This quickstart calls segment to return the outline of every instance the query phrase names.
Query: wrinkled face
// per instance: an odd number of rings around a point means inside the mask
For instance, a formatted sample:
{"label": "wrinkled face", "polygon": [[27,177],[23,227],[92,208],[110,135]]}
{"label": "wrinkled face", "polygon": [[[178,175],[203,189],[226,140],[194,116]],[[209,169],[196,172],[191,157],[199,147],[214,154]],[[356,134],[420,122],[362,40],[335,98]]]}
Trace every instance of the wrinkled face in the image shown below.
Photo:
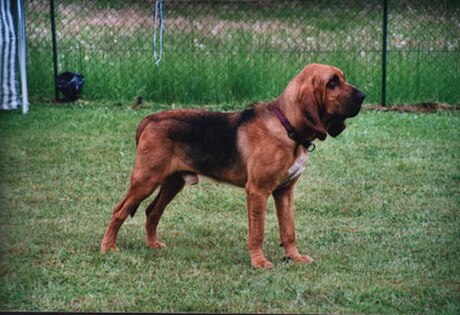
{"label": "wrinkled face", "polygon": [[323,75],[319,84],[324,86],[318,87],[324,91],[324,103],[327,113],[333,116],[339,116],[343,119],[356,116],[359,112],[365,96],[365,94],[352,85],[345,81],[345,77],[342,71],[334,67],[330,67],[330,70]]}
{"label": "wrinkled face", "polygon": [[324,139],[327,133],[334,137],[340,134],[345,128],[345,119],[356,116],[359,112],[365,96],[365,94],[352,85],[347,82],[343,73],[340,69],[332,66],[319,64],[311,64],[304,68],[299,77],[301,83],[298,85],[300,88],[299,95],[301,106],[304,106],[306,115],[310,117],[316,117],[315,128],[324,130],[324,134],[319,133],[319,138]]}

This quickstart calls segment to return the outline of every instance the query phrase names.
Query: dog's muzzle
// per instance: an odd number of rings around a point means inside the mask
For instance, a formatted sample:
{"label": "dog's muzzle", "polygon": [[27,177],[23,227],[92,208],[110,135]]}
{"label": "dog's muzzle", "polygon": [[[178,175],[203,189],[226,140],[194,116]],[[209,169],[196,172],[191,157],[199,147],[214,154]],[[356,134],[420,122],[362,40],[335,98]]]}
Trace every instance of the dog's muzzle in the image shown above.
{"label": "dog's muzzle", "polygon": [[356,116],[359,112],[361,108],[361,106],[366,96],[366,94],[358,89],[354,88],[351,99],[348,103],[347,110],[347,118]]}

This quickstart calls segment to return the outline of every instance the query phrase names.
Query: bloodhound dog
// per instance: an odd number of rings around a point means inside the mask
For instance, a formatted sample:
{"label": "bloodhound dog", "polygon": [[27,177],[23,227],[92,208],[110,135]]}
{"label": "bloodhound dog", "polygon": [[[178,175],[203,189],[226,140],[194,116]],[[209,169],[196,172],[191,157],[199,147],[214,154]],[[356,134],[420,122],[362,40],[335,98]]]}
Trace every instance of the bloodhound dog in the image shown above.
{"label": "bloodhound dog", "polygon": [[247,194],[248,224],[248,237],[247,242],[252,266],[259,268],[272,268],[272,263],[266,259],[262,251],[267,200],[271,194],[274,198],[281,242],[287,257],[294,262],[310,263],[314,260],[310,256],[300,254],[295,243],[294,210],[294,187],[303,171],[307,160],[308,152],[315,148],[312,142],[316,139],[325,140],[328,134],[336,138],[345,128],[345,120],[358,114],[366,94],[347,82],[342,71],[335,67],[321,64],[310,64],[305,67],[288,85],[282,94],[274,102],[258,104],[243,111],[225,113],[186,109],[165,111],[145,117],[139,124],[136,135],[137,155],[128,192],[116,206],[101,245],[101,252],[116,251],[116,238],[120,227],[129,215],[133,216],[141,202],[159,188],[159,193],[146,209],[146,242],[148,247],[157,249],[167,246],[157,239],[157,226],[166,207],[185,185],[198,183],[200,175],[219,181],[232,184],[245,189]]}

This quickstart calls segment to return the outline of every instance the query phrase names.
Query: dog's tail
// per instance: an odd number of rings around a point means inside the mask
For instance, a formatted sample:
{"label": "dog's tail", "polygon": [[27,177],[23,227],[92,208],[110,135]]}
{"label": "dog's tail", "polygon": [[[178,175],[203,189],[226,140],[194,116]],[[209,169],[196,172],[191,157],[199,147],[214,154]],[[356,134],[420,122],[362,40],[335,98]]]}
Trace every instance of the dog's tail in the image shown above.
{"label": "dog's tail", "polygon": [[151,121],[150,116],[146,117],[139,123],[139,124],[137,128],[136,135],[136,148],[139,142],[140,137],[142,134],[142,133],[146,127]]}

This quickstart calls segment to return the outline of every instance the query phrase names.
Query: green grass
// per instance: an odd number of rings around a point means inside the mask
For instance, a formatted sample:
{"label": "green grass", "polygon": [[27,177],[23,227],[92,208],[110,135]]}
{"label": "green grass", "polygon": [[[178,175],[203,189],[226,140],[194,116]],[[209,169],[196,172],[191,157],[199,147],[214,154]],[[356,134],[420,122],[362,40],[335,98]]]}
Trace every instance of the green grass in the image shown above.
{"label": "green grass", "polygon": [[364,112],[349,121],[347,130],[338,138],[319,142],[296,189],[296,220],[298,247],[317,261],[314,265],[306,266],[283,262],[283,253],[279,245],[277,222],[272,200],[268,209],[265,248],[266,256],[275,263],[273,271],[252,270],[246,248],[247,222],[244,191],[230,186],[206,183],[186,188],[168,208],[159,227],[159,236],[169,247],[156,251],[146,249],[143,210],[124,224],[119,235],[119,254],[100,255],[99,245],[114,206],[126,191],[135,154],[134,134],[136,126],[143,116],[161,107],[157,106],[137,111],[98,104],[61,106],[35,105],[28,116],[13,112],[0,112],[0,193],[1,210],[0,235],[0,310],[95,311],[141,311],[311,313],[394,313],[458,314],[460,310],[459,294],[460,286],[460,214],[460,168],[460,116],[457,112],[430,114],[406,114],[375,112]]}
{"label": "green grass", "polygon": [[[159,67],[154,65],[152,30],[152,3],[144,1],[98,1],[86,2],[66,0],[60,2],[56,14],[60,72],[75,71],[85,75],[83,98],[90,100],[132,100],[137,96],[159,103],[203,104],[229,102],[247,102],[272,98],[280,94],[288,82],[308,63],[316,62],[336,65],[344,71],[351,82],[366,92],[368,103],[379,103],[381,99],[382,9],[380,1],[369,2],[364,0],[340,1],[290,1],[262,5],[257,2],[233,2],[219,1],[197,2],[166,2],[166,28],[163,59]],[[458,33],[454,27],[460,18],[460,1],[391,1],[390,6],[388,33],[387,103],[391,104],[402,103],[437,102],[455,104],[460,102],[460,55]],[[38,100],[54,98],[51,40],[49,28],[49,10],[46,1],[26,2],[28,21],[28,66],[29,88],[32,99]]]}

